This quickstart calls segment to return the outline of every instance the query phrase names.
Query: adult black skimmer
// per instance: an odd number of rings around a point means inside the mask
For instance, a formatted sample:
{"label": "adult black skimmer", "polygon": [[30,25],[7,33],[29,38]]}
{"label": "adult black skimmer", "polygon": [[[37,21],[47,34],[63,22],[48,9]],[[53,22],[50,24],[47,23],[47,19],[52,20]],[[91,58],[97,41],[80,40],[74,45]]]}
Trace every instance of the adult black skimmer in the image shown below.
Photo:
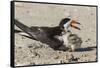
{"label": "adult black skimmer", "polygon": [[[75,36],[76,38],[76,35],[71,33],[69,29],[68,31],[68,29],[70,26],[79,30],[81,29],[77,27],[76,28],[75,24],[81,24],[77,22],[76,21],[69,18],[65,18],[61,20],[59,25],[54,27],[41,27],[35,26],[29,27],[23,24],[17,20],[15,19],[14,23],[16,23],[14,24],[26,33],[28,34],[28,36],[34,39],[43,43],[45,43],[49,45],[50,45],[50,47],[56,50],[60,48],[58,47],[62,47],[64,45],[66,49],[67,46],[73,50],[76,48],[72,46],[70,46],[71,44],[69,46],[69,43],[73,43],[74,42],[69,42],[73,39],[72,36]],[[77,38],[79,38],[78,35]]]}
{"label": "adult black skimmer", "polygon": [[69,50],[70,51],[74,51],[80,48],[82,43],[82,39],[78,36],[76,35],[78,34],[74,34],[68,29],[70,26],[76,29],[80,30],[82,30],[78,27],[74,25],[79,24],[80,26],[80,23],[75,21],[76,20],[73,20],[69,18],[65,18],[64,20],[63,18],[59,25],[62,30],[63,30],[62,33],[62,37],[61,37],[63,41],[63,46],[62,46],[59,48],[63,50],[67,48],[65,48],[66,46]]}

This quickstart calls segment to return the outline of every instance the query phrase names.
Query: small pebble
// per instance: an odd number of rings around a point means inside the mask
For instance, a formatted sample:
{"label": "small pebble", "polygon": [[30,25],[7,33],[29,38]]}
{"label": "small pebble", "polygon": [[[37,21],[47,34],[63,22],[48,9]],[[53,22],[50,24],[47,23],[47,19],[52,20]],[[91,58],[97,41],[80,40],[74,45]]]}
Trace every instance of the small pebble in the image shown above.
{"label": "small pebble", "polygon": [[31,11],[26,11],[28,13]]}
{"label": "small pebble", "polygon": [[18,49],[22,49],[22,47],[18,47]]}
{"label": "small pebble", "polygon": [[55,56],[57,57],[54,57],[54,59],[59,59],[59,56]]}
{"label": "small pebble", "polygon": [[91,15],[94,15],[92,12]]}
{"label": "small pebble", "polygon": [[30,62],[30,65],[35,65],[35,63],[34,62]]}
{"label": "small pebble", "polygon": [[84,57],[87,57],[87,55],[84,55]]}
{"label": "small pebble", "polygon": [[28,46],[28,48],[32,48],[34,46]]}
{"label": "small pebble", "polygon": [[87,40],[90,41],[90,39]]}
{"label": "small pebble", "polygon": [[62,64],[63,62],[61,59],[60,63]]}
{"label": "small pebble", "polygon": [[78,61],[78,60],[77,56],[76,59],[71,53],[71,59],[70,57],[71,61]]}

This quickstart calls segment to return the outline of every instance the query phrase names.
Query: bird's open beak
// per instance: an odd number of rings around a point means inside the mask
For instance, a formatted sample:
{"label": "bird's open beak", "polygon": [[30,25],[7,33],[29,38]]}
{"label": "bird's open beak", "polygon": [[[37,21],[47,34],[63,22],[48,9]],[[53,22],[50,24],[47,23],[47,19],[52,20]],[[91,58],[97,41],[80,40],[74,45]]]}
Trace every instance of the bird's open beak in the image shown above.
{"label": "bird's open beak", "polygon": [[81,25],[79,24],[81,23],[74,21],[76,20],[72,20],[70,25],[72,25],[70,26],[76,29],[81,30],[78,26],[77,28],[77,24]]}

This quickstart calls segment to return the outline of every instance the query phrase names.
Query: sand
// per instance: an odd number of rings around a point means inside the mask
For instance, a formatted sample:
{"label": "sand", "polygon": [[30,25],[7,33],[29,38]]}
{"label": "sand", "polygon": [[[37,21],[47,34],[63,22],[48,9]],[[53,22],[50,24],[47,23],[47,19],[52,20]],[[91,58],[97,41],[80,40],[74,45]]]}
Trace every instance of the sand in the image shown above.
{"label": "sand", "polygon": [[[54,50],[51,48],[46,44],[39,41],[34,40],[20,35],[19,33],[15,33],[15,66],[19,66],[34,65],[51,64],[58,64],[69,63],[86,62],[97,61],[97,52],[96,35],[96,7],[80,6],[62,5],[47,4],[29,3],[24,3],[16,2],[15,5],[15,18],[22,22],[24,24],[30,27],[33,26],[46,26],[50,27],[57,26],[62,18],[69,17],[69,16],[74,19],[81,23],[81,25],[79,26],[81,29],[82,30],[78,30],[71,28],[70,29],[73,33],[79,35],[77,36],[81,37],[83,42],[81,46],[81,50],[80,51],[76,51],[72,52],[66,51]],[[19,28],[15,26],[15,29],[20,30]]]}

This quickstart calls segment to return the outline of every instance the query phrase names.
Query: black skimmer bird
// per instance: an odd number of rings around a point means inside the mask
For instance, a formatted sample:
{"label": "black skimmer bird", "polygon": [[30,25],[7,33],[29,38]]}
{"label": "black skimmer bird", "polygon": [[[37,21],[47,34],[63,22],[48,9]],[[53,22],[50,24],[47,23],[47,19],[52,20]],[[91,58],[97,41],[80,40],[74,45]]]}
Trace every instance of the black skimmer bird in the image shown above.
{"label": "black skimmer bird", "polygon": [[[77,35],[73,34],[72,34],[70,30],[67,29],[70,27],[72,27],[77,29],[80,30],[80,28],[76,27],[75,24],[81,24],[77,22],[76,21],[69,18],[65,18],[61,20],[59,25],[54,27],[41,27],[35,26],[29,27],[27,26],[15,19],[14,24],[15,22],[15,25],[21,29],[21,30],[27,34],[28,34],[28,37],[32,37],[31,38],[46,44],[51,45],[49,46],[55,50],[59,49],[60,46],[61,48],[64,44],[65,48],[67,47],[72,49],[70,50],[75,50],[76,45],[75,43],[75,47],[74,45],[73,47],[74,43],[73,41],[76,37],[80,39]],[[74,39],[73,37],[74,35]],[[77,42],[78,44],[78,41]]]}
{"label": "black skimmer bird", "polygon": [[73,20],[69,18],[65,18],[64,20],[63,18],[59,25],[62,30],[61,36],[62,35],[61,37],[63,41],[63,46],[60,47],[61,50],[65,50],[64,49],[66,50],[66,48],[70,50],[68,51],[74,51],[80,48],[82,43],[82,39],[76,34],[74,34],[67,28],[72,27],[79,30],[82,30],[78,27],[74,25],[79,24],[80,26],[80,23],[75,21],[76,20]]}

